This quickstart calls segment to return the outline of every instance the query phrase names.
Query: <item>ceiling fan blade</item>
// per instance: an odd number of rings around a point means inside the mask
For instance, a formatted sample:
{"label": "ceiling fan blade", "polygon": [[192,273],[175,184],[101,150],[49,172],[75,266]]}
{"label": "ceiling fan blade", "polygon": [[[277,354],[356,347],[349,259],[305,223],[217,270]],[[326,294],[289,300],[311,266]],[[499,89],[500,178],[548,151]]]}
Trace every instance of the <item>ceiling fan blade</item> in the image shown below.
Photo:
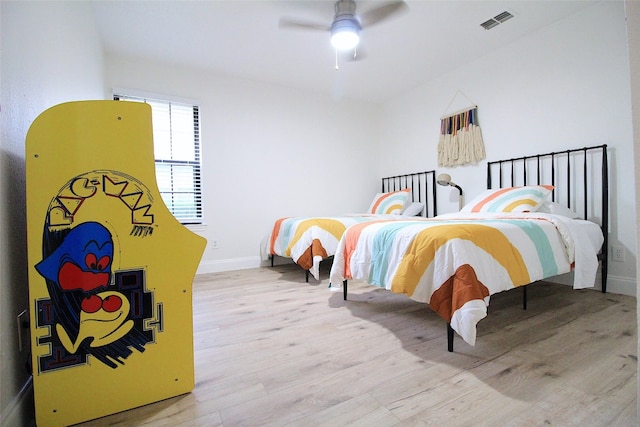
{"label": "ceiling fan blade", "polygon": [[363,27],[369,27],[378,23],[386,19],[402,12],[408,11],[408,6],[404,1],[400,0],[396,1],[390,2],[365,12],[360,15],[360,20]]}
{"label": "ceiling fan blade", "polygon": [[279,28],[284,29],[298,29],[307,30],[326,31],[330,31],[330,26],[313,22],[308,22],[302,21],[292,20],[285,18],[281,18],[279,22]]}

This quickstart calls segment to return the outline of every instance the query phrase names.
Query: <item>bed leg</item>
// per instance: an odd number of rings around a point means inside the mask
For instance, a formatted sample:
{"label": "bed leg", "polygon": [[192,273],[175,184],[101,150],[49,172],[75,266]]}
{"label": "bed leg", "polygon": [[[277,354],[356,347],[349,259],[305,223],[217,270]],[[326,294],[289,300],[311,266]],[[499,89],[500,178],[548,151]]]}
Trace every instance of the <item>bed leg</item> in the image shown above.
{"label": "bed leg", "polygon": [[526,310],[527,308],[527,286],[523,286],[523,310]]}
{"label": "bed leg", "polygon": [[275,255],[270,255],[271,267],[274,267],[274,259]]}
{"label": "bed leg", "polygon": [[454,332],[450,324],[451,323],[447,323],[447,344],[448,350],[449,352],[453,352]]}
{"label": "bed leg", "polygon": [[608,260],[604,259],[602,261],[601,275],[602,275],[601,281],[602,293],[606,293],[607,283],[608,264]]}
{"label": "bed leg", "polygon": [[347,301],[347,280],[343,280],[343,300]]}
{"label": "bed leg", "polygon": [[309,281],[309,270],[305,270],[305,280],[307,284]]}

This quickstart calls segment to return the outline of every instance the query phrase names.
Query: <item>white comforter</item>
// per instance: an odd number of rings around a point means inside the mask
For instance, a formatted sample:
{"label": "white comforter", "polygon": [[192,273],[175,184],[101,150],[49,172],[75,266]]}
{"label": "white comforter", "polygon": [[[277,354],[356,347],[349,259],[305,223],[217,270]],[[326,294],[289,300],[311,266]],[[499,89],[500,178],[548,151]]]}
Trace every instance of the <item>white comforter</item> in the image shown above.
{"label": "white comforter", "polygon": [[457,214],[440,215],[432,219],[399,221],[377,221],[354,225],[346,230],[338,245],[330,275],[331,286],[339,286],[344,279],[360,280],[400,293],[405,293],[415,300],[427,303],[444,318],[461,337],[472,346],[475,342],[477,322],[486,316],[490,295],[539,280],[568,272],[574,268],[574,288],[593,287],[598,266],[597,254],[603,241],[601,228],[595,223],[544,213],[492,214]]}

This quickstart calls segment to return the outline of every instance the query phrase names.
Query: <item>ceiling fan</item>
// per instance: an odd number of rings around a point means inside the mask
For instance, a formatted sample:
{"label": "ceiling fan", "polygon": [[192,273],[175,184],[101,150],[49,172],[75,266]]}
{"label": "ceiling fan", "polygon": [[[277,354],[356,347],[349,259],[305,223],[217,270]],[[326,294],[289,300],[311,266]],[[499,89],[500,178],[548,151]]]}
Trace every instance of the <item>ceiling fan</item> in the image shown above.
{"label": "ceiling fan", "polygon": [[402,0],[385,2],[374,8],[366,11],[360,15],[356,14],[356,4],[354,0],[337,0],[334,6],[335,16],[330,25],[319,23],[298,21],[285,18],[281,18],[280,23],[280,28],[291,28],[298,29],[328,31],[331,35],[331,42],[336,50],[336,69],[338,68],[337,63],[337,59],[338,51],[353,50],[355,60],[360,32],[364,28],[368,28],[408,9],[407,4]]}

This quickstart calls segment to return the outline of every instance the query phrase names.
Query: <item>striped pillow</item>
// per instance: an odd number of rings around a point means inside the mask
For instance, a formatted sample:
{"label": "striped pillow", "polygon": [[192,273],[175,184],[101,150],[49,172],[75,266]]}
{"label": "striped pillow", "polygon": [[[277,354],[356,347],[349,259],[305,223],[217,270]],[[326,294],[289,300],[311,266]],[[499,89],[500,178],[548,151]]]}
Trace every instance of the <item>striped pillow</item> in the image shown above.
{"label": "striped pillow", "polygon": [[403,211],[405,206],[409,199],[410,188],[398,191],[385,193],[377,193],[372,202],[368,211],[366,212],[373,214],[401,214]]}
{"label": "striped pillow", "polygon": [[535,212],[544,202],[551,193],[554,187],[550,185],[537,185],[533,186],[528,186],[512,187],[490,190],[485,191],[463,207],[461,211],[465,213],[484,212]]}

